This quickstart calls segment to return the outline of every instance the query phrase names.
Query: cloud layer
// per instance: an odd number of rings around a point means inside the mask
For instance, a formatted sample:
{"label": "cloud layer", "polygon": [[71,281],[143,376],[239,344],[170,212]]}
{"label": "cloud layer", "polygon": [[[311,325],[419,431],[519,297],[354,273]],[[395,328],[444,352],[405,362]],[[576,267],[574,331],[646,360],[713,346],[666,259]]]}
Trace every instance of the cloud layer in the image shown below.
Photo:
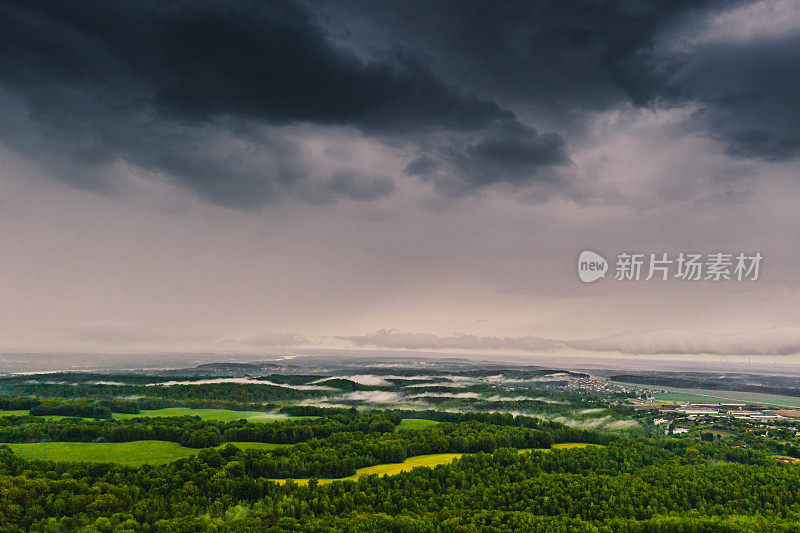
{"label": "cloud layer", "polygon": [[[8,2],[0,7],[0,98],[5,102],[0,141],[41,163],[53,177],[88,189],[113,190],[128,171],[151,179],[168,179],[217,204],[245,208],[263,205],[288,196],[319,204],[341,197],[367,202],[390,195],[396,188],[393,175],[365,175],[358,164],[334,164],[336,156],[314,162],[309,134],[286,130],[289,125],[315,125],[317,134],[333,135],[336,128],[353,128],[361,137],[379,145],[401,137],[411,150],[421,151],[420,140],[432,144],[451,170],[440,188],[462,192],[507,179],[497,172],[504,170],[508,154],[515,181],[524,182],[548,167],[567,162],[563,138],[552,133],[541,136],[494,102],[469,96],[444,83],[416,58],[400,54],[381,60],[366,60],[331,43],[309,12],[292,2],[260,3],[113,4],[94,0],[75,7],[49,2]],[[453,185],[453,172],[472,164],[488,166]],[[507,137],[509,128],[523,133],[520,139]]]}
{"label": "cloud layer", "polygon": [[446,337],[423,333],[404,333],[393,330],[382,330],[372,334],[361,336],[338,337],[360,347],[373,347],[407,349],[450,349],[473,350],[498,350],[549,351],[560,345],[556,342],[531,336],[515,338],[507,337],[479,337],[472,335],[458,335]]}
{"label": "cloud layer", "polygon": [[725,355],[792,355],[800,353],[800,328],[784,327],[765,330],[728,334],[712,334],[681,330],[670,330],[620,334],[601,338],[567,342],[568,347],[580,350],[603,352],[619,352],[625,354],[702,354]]}
{"label": "cloud layer", "polygon": [[[464,1],[214,2],[0,0],[0,316],[4,317],[0,349],[16,351],[234,351],[269,353],[290,346],[335,346],[534,353],[797,353],[794,332],[769,327],[800,325],[797,234],[800,156],[800,4],[794,0],[501,2]],[[763,276],[753,284],[580,283],[573,272],[576,255],[587,248],[601,252],[760,251],[765,258]],[[693,331],[752,331],[738,336],[707,335]]]}
{"label": "cloud layer", "polygon": [[[287,198],[324,205],[340,198],[369,202],[394,194],[401,179],[417,178],[441,195],[460,197],[495,187],[511,190],[530,188],[541,197],[585,198],[574,178],[568,135],[580,130],[593,113],[630,105],[653,108],[696,107],[689,127],[722,143],[729,156],[777,161],[794,158],[800,149],[800,124],[792,110],[798,106],[799,13],[789,2],[668,2],[631,5],[627,1],[567,3],[507,2],[498,7],[478,2],[344,3],[336,14],[327,7],[290,2],[182,3],[139,2],[118,4],[93,0],[77,6],[49,2],[9,0],[0,5],[0,143],[38,162],[51,177],[84,188],[115,194],[130,178],[172,182],[211,202],[236,208],[255,208]],[[365,169],[352,150],[358,142],[367,144],[374,156],[387,149],[394,150],[395,168]],[[318,153],[316,140],[346,135],[352,140],[337,151]],[[375,41],[390,26],[389,42]],[[777,17],[784,21],[780,31],[770,28]]]}
{"label": "cloud layer", "polygon": [[411,334],[385,330],[364,336],[341,337],[359,347],[369,347],[393,349],[464,350],[497,350],[545,353],[570,350],[589,352],[618,353],[632,355],[695,354],[728,355],[770,355],[779,356],[800,354],[800,328],[784,327],[730,334],[713,334],[682,330],[666,330],[619,334],[600,338],[577,340],[543,339],[529,336],[513,338],[479,337],[472,335],[461,335],[446,337],[420,333]]}

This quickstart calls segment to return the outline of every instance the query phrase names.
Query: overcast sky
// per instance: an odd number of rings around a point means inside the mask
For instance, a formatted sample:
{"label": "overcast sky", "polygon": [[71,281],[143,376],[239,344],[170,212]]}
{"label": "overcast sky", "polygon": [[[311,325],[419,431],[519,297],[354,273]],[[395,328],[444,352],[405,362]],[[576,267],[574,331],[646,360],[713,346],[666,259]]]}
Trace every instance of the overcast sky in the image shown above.
{"label": "overcast sky", "polygon": [[[0,0],[0,350],[118,352],[159,350],[257,353],[283,346],[503,350],[527,353],[798,355],[800,343],[800,0],[726,1],[400,2],[146,2]],[[764,256],[758,281],[615,281],[613,262],[624,251],[651,253],[759,252]],[[585,248],[602,253],[611,263],[607,278],[586,285],[577,278],[576,259]]]}

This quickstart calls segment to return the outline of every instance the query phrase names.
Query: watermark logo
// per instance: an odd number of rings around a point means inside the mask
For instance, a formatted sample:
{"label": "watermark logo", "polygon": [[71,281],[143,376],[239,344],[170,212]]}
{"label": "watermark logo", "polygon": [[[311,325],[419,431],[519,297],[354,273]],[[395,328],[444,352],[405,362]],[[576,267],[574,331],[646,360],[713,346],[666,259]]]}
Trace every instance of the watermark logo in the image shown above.
{"label": "watermark logo", "polygon": [[578,274],[581,281],[585,283],[590,283],[605,277],[605,273],[607,272],[609,267],[608,263],[604,257],[597,253],[589,250],[585,250],[579,255],[578,262]]}
{"label": "watermark logo", "polygon": [[[613,279],[617,281],[666,281],[672,279],[687,281],[755,281],[759,279],[763,255],[759,252],[750,253],[740,252],[736,253],[716,252],[706,254],[683,252],[675,254],[659,253],[620,252],[616,257]],[[583,283],[590,283],[604,277],[610,266],[603,256],[595,252],[588,250],[581,252],[578,261],[578,276]]]}

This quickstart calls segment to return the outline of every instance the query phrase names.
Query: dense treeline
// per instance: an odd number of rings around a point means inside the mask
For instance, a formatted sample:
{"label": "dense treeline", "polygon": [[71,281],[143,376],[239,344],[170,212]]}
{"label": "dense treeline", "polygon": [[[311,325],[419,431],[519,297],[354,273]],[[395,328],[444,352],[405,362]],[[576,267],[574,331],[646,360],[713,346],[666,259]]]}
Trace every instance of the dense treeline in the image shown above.
{"label": "dense treeline", "polygon": [[248,457],[242,464],[244,473],[249,476],[273,478],[312,477],[334,478],[351,476],[356,473],[356,469],[377,464],[402,462],[408,457],[439,453],[466,453],[491,452],[501,448],[550,448],[554,442],[554,436],[543,431],[521,427],[502,427],[479,423],[468,423],[454,424],[447,423],[417,431],[358,433],[338,433],[324,439],[313,439],[295,446],[277,449],[264,457]]}
{"label": "dense treeline", "polygon": [[276,450],[265,459],[248,463],[245,471],[250,475],[269,477],[344,477],[354,474],[357,468],[384,463],[401,462],[408,457],[434,453],[464,453],[489,452],[502,447],[525,448],[550,448],[554,442],[596,442],[609,440],[600,434],[535,419],[522,420],[511,417],[492,417],[503,425],[476,422],[444,423],[419,431],[413,430],[395,431],[401,419],[396,412],[372,412],[357,414],[338,415],[312,420],[279,421],[268,424],[250,423],[245,420],[229,422],[202,420],[197,417],[152,417],[123,420],[99,420],[67,419],[44,422],[31,417],[0,417],[0,441],[7,442],[128,442],[140,440],[158,440],[175,442],[188,447],[200,448],[217,446],[223,442],[258,442],[299,445]]}
{"label": "dense treeline", "polygon": [[330,408],[311,405],[291,405],[289,406],[284,406],[279,409],[279,412],[291,416],[323,416],[346,415],[348,414],[353,415],[358,412],[355,407],[345,408],[332,407]]}
{"label": "dense treeline", "polygon": [[127,384],[117,385],[106,383],[30,382],[15,380],[0,381],[0,392],[8,396],[34,396],[44,398],[100,398],[137,396],[177,400],[219,400],[238,403],[271,402],[281,400],[299,400],[312,398],[324,395],[330,392],[323,390],[301,390],[285,386],[250,383],[213,383],[162,385],[141,385]]}
{"label": "dense treeline", "polygon": [[45,399],[37,406],[30,410],[30,415],[34,416],[55,415],[78,417],[111,418],[113,413],[109,407],[90,400]]}
{"label": "dense treeline", "polygon": [[598,405],[581,402],[575,404],[531,399],[517,399],[523,397],[517,396],[513,399],[509,398],[493,400],[486,400],[479,398],[463,398],[431,395],[426,395],[421,393],[414,398],[436,406],[461,407],[467,407],[474,410],[488,412],[498,412],[519,411],[544,415],[554,414],[574,416],[575,410],[598,407]]}
{"label": "dense treeline", "polygon": [[[467,422],[480,422],[500,426],[517,426],[543,430],[555,435],[555,442],[574,442],[605,443],[617,438],[613,435],[592,431],[584,431],[567,426],[561,423],[531,416],[515,415],[505,412],[480,412],[476,411],[462,412],[455,412],[431,410],[413,410],[393,409],[382,412],[390,413],[397,419],[407,418],[456,423]],[[281,413],[293,416],[330,416],[356,413],[355,408],[346,409],[340,408],[329,408],[310,406],[287,406],[280,409]]]}
{"label": "dense treeline", "polygon": [[136,414],[140,412],[136,402],[113,398],[100,400],[84,399],[69,399],[53,398],[41,400],[38,405],[30,409],[31,416],[55,415],[77,417],[111,418],[112,413]]}
{"label": "dense treeline", "polygon": [[[570,432],[574,430],[559,422],[550,421],[537,417],[521,415],[516,415],[506,412],[454,412],[430,410],[419,411],[413,410],[393,410],[392,412],[401,418],[417,418],[442,422],[482,422],[502,426],[516,426],[541,429],[552,433],[559,432]],[[586,437],[596,440],[584,440],[576,436],[580,433],[576,429],[575,440],[568,440],[560,439],[555,442],[585,442],[604,443],[615,437],[597,432],[585,432]]]}
{"label": "dense treeline", "polygon": [[240,402],[216,399],[188,399],[180,400],[165,398],[153,397],[137,398],[135,401],[140,410],[151,410],[175,407],[183,407],[193,409],[222,409],[238,411],[256,411],[275,410],[281,407],[281,403],[267,402]]}
{"label": "dense treeline", "polygon": [[5,396],[0,398],[0,410],[29,410],[32,416],[54,415],[80,417],[109,418],[115,413],[138,414],[139,408],[137,402],[115,398],[108,398],[100,400],[83,398],[79,399],[48,398],[42,399],[23,397]]}
{"label": "dense treeline", "polygon": [[[134,400],[126,400],[114,398],[95,399],[91,398],[51,399],[42,399],[25,396],[0,396],[0,411],[17,410],[29,410],[40,406],[45,402],[90,401],[97,402],[101,405],[106,405],[112,413],[120,413],[137,414],[142,410],[151,410],[175,407],[182,407],[194,409],[223,409],[239,411],[260,411],[281,409],[282,404],[272,402],[239,402],[226,400],[208,399],[191,399],[179,400],[156,397],[145,397]],[[62,414],[68,416],[90,416],[73,413],[47,413],[41,412],[40,414]]]}
{"label": "dense treeline", "polygon": [[[442,422],[462,423],[467,422],[477,422],[499,426],[508,426],[523,427],[545,431],[554,436],[554,442],[580,442],[604,444],[616,438],[614,435],[592,431],[587,431],[569,427],[559,422],[551,421],[536,417],[499,412],[456,412],[429,410],[409,410],[393,409],[382,412],[390,414],[396,419],[401,420],[405,418],[420,419]],[[357,413],[356,409],[328,408],[309,406],[289,406],[279,409],[282,413],[294,416],[331,416]]]}
{"label": "dense treeline", "polygon": [[71,418],[56,420],[44,420],[31,416],[12,416],[0,417],[0,442],[15,443],[60,441],[67,442],[130,442],[140,440],[159,440],[175,442],[185,446],[198,448],[216,446],[224,441],[233,442],[249,441],[284,444],[292,444],[316,438],[323,438],[339,432],[357,432],[364,433],[393,431],[401,419],[392,413],[365,413],[358,415],[342,415],[316,419],[277,421],[270,423],[250,423],[243,419],[229,422],[206,420],[191,416],[177,417],[146,417],[121,420],[94,420]]}
{"label": "dense treeline", "polygon": [[330,378],[316,383],[317,385],[330,387],[348,392],[357,391],[391,390],[395,390],[395,386],[384,386],[364,385],[348,379],[342,378]]}
{"label": "dense treeline", "polygon": [[42,402],[36,398],[21,396],[0,396],[0,410],[28,410],[37,406]]}
{"label": "dense treeline", "polygon": [[[492,454],[477,453],[434,469],[422,468],[389,477],[370,476],[323,485],[311,480],[307,486],[275,484],[259,470],[292,454],[230,448],[203,450],[194,457],[166,465],[135,469],[111,465],[26,462],[0,447],[0,530],[93,531],[401,531],[405,532],[478,531],[588,532],[795,531],[800,515],[800,468],[777,464],[763,453],[718,442],[678,441],[635,441],[618,439],[607,446],[529,454],[497,447]],[[463,422],[440,428],[442,434],[461,435],[483,430],[497,439],[502,432],[531,431],[523,426],[494,426]],[[346,440],[356,453],[371,453],[373,443],[398,436],[389,433],[350,435]],[[419,431],[422,441],[436,434]]]}

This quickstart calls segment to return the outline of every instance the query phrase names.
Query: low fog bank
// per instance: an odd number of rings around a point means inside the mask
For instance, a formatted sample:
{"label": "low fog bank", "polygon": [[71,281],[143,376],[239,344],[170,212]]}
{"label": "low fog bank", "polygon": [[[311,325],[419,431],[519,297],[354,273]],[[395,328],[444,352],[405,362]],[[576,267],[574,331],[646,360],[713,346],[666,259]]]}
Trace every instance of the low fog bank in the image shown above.
{"label": "low fog bank", "polygon": [[[301,351],[278,352],[267,354],[161,353],[135,354],[56,353],[0,354],[0,374],[31,373],[70,371],[151,371],[185,369],[212,363],[259,363],[276,372],[304,373],[319,372],[327,373],[350,368],[350,378],[359,381],[374,379],[376,384],[399,376],[388,373],[392,369],[418,369],[425,372],[470,370],[489,366],[510,367],[535,365],[544,368],[583,371],[599,376],[607,376],[616,371],[687,371],[710,372],[743,372],[759,374],[800,376],[800,356],[709,356],[702,358],[697,356],[661,355],[631,357],[598,355],[584,356],[561,355],[465,354],[407,351],[319,349],[309,349]],[[359,378],[353,368],[386,369],[386,375]],[[403,375],[408,380],[415,375]]]}

